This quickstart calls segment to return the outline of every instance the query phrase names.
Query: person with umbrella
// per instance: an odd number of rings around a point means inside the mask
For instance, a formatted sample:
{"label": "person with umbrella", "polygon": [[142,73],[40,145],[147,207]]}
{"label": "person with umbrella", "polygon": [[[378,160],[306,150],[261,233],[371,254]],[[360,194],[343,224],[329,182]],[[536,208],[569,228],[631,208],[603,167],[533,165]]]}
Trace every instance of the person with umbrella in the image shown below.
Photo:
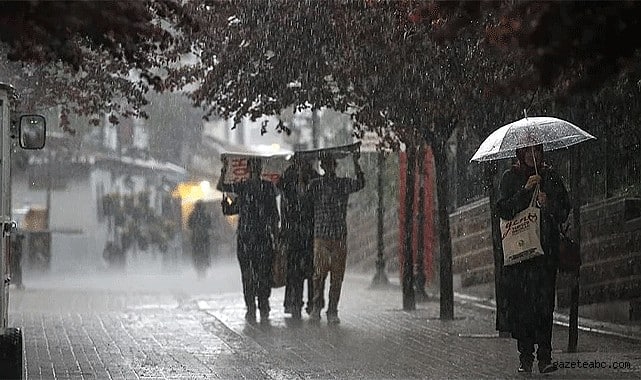
{"label": "person with umbrella", "polygon": [[537,353],[538,365],[540,373],[547,373],[556,370],[551,357],[551,346],[556,277],[558,265],[559,230],[558,225],[567,219],[570,209],[568,195],[560,176],[544,162],[542,144],[516,149],[517,162],[503,174],[500,185],[500,196],[497,206],[499,216],[505,220],[513,219],[516,214],[528,207],[536,190],[536,202],[541,210],[541,244],[544,254],[503,268],[508,286],[508,323],[512,337],[516,339],[520,362],[519,372],[531,372],[534,358],[534,346],[538,344]]}
{"label": "person with umbrella", "polygon": [[503,174],[500,185],[500,195],[496,205],[498,214],[502,220],[503,254],[507,253],[505,246],[507,233],[512,231],[503,231],[503,222],[513,221],[516,215],[533,206],[539,208],[537,220],[533,220],[540,228],[538,241],[542,254],[521,261],[505,262],[502,273],[507,294],[507,322],[509,331],[517,343],[520,364],[517,371],[531,373],[534,360],[535,344],[539,370],[542,374],[557,370],[551,358],[551,346],[556,277],[559,260],[559,224],[565,222],[571,208],[567,192],[560,175],[545,162],[544,151],[566,148],[595,137],[569,122],[553,117],[529,117],[502,126],[485,139],[470,161],[487,161],[508,158],[516,156],[516,163]]}

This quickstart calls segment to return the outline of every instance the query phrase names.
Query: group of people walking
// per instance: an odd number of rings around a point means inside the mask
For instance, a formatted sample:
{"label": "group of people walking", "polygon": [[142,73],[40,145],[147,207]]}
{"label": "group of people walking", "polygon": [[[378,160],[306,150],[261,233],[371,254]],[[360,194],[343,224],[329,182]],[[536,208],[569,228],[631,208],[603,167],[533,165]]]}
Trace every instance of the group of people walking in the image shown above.
{"label": "group of people walking", "polygon": [[[330,281],[326,317],[329,324],[339,324],[338,308],[347,255],[346,239],[347,235],[346,215],[349,195],[362,189],[365,184],[364,174],[359,164],[359,153],[355,152],[353,157],[356,179],[336,176],[337,160],[330,155],[320,156],[320,166],[324,174],[317,174],[309,160],[295,156],[277,184],[261,178],[262,160],[255,158],[248,159],[249,178],[241,182],[224,183],[227,165],[223,166],[217,189],[237,194],[239,219],[237,236],[238,248],[237,254],[241,272],[246,311],[245,318],[251,323],[256,322],[256,311],[260,312],[261,321],[267,321],[270,313],[270,297],[272,286],[272,260],[277,241],[286,253],[287,260],[284,310],[295,319],[301,319],[304,308],[311,321],[319,321],[325,304],[324,295],[325,280],[330,276]],[[551,346],[556,277],[559,259],[559,223],[566,221],[571,207],[562,178],[544,161],[542,144],[517,149],[515,164],[503,174],[500,186],[500,195],[497,205],[498,215],[505,220],[509,220],[528,207],[534,199],[540,210],[540,234],[541,246],[544,254],[503,268],[508,295],[508,318],[509,330],[516,341],[519,354],[519,372],[531,372],[535,357],[535,348],[540,373],[547,373],[556,370],[551,357]],[[281,194],[281,205],[279,213],[276,199]],[[304,301],[305,281],[307,286],[307,305]]]}
{"label": "group of people walking", "polygon": [[[352,154],[357,179],[336,176],[337,163],[336,158],[330,154],[320,155],[320,166],[325,174],[321,175],[314,170],[310,161],[295,155],[277,185],[261,178],[262,162],[259,158],[248,158],[249,179],[233,183],[225,183],[227,166],[224,162],[217,188],[222,191],[236,194],[238,205],[237,255],[240,266],[246,310],[245,319],[252,324],[256,321],[256,312],[260,312],[260,321],[267,321],[271,310],[269,299],[272,287],[272,259],[277,245],[286,251],[287,263],[284,308],[295,319],[301,319],[304,302],[304,288],[307,281],[307,303],[305,310],[313,321],[319,321],[324,307],[324,286],[326,279],[330,275],[327,315],[327,321],[331,324],[339,323],[338,308],[347,255],[346,243],[347,231],[346,221],[347,205],[349,195],[364,188],[365,182],[364,175],[359,163],[359,152]],[[276,198],[281,194],[281,211],[279,214]]]}

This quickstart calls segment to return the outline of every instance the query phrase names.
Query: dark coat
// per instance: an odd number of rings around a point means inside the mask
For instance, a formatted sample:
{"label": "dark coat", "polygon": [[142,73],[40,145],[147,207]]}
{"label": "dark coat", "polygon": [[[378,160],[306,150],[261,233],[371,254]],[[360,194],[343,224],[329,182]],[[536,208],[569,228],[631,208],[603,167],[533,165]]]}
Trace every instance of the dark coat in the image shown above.
{"label": "dark coat", "polygon": [[221,191],[236,193],[239,211],[239,218],[237,231],[238,255],[261,256],[271,257],[273,250],[273,237],[276,233],[279,216],[276,200],[276,189],[272,182],[262,179],[250,178],[237,183],[221,184]]}
{"label": "dark coat", "polygon": [[[282,209],[282,230],[285,238],[295,240],[302,245],[310,245],[313,239],[314,208],[313,201],[308,193],[299,191],[299,178],[298,169],[292,166],[286,169],[278,186],[282,193],[281,205]],[[320,176],[314,171],[309,177],[308,182]]]}
{"label": "dark coat", "polygon": [[[516,264],[503,267],[503,273],[508,301],[508,324],[513,337],[517,339],[533,339],[536,343],[551,328],[555,299],[556,274],[558,265],[558,255],[559,235],[558,224],[564,222],[567,218],[570,208],[567,192],[559,175],[549,167],[545,167],[538,173],[542,176],[541,190],[547,194],[548,200],[547,205],[541,209],[541,241],[544,255]],[[497,204],[498,215],[505,220],[512,219],[516,214],[529,206],[534,190],[525,190],[524,186],[529,176],[535,174],[528,168],[514,166],[503,174],[500,186],[500,198]]]}
{"label": "dark coat", "polygon": [[[293,165],[286,169],[278,186],[282,193],[281,203],[282,213],[282,241],[288,257],[287,268],[288,280],[303,282],[303,279],[311,276],[313,271],[314,206],[313,201],[308,193],[300,189],[298,168]],[[313,170],[308,174],[307,183],[320,176]]]}

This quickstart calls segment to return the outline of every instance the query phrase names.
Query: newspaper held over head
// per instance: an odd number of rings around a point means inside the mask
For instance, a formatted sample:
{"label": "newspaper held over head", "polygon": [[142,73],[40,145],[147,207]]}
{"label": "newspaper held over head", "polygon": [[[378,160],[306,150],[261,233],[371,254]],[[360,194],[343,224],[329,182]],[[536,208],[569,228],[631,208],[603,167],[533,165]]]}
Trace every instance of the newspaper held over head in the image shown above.
{"label": "newspaper held over head", "polygon": [[307,160],[318,160],[322,157],[328,155],[338,159],[344,158],[360,151],[361,141],[355,143],[346,145],[286,153],[269,155],[253,154],[245,152],[229,152],[221,154],[221,161],[227,166],[226,175],[222,182],[227,183],[235,183],[249,178],[248,160],[254,158],[261,159],[263,165],[261,177],[274,183],[277,184],[285,170],[291,162],[292,157]]}
{"label": "newspaper held over head", "polygon": [[274,183],[278,183],[282,174],[289,163],[288,160],[291,156],[291,153],[287,154],[268,155],[254,155],[246,153],[236,153],[231,152],[221,154],[221,160],[227,167],[225,178],[223,180],[224,183],[233,183],[242,181],[249,178],[248,160],[254,158],[262,159],[263,167],[261,177]]}

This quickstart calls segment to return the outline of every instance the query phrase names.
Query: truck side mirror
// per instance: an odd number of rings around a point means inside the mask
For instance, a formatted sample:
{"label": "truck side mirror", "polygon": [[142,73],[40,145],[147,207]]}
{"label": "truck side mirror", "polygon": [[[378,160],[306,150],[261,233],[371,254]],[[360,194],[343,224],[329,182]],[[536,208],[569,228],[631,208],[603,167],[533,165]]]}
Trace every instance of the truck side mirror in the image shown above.
{"label": "truck side mirror", "polygon": [[43,148],[45,144],[46,122],[45,118],[41,115],[37,115],[23,115],[20,117],[19,128],[19,144],[21,148],[26,149],[34,150]]}

